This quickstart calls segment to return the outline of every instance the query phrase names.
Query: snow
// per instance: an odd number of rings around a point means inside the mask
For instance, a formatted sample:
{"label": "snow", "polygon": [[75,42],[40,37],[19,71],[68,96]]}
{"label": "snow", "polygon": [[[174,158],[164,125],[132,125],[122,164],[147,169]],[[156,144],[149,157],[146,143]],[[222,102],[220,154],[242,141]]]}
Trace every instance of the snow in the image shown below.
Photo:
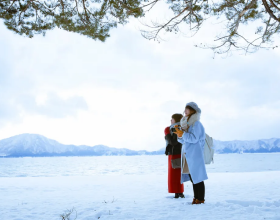
{"label": "snow", "polygon": [[280,139],[274,138],[269,139],[256,140],[248,141],[242,141],[238,140],[234,141],[222,141],[214,140],[214,144],[216,153],[234,153],[243,152],[252,153],[273,152],[280,152]]}
{"label": "snow", "polygon": [[192,198],[192,187],[190,183],[185,184],[185,199],[173,199],[173,195],[167,192],[167,156],[137,156],[127,157],[123,156],[101,157],[12,158],[0,158],[0,212],[1,220],[24,220],[37,219],[60,220],[59,216],[65,211],[74,207],[77,212],[77,219],[81,220],[102,219],[167,219],[239,219],[269,219],[273,220],[280,219],[280,154],[229,154],[215,155],[215,163],[207,166],[209,179],[205,181],[206,189],[206,203],[202,205],[190,205]]}
{"label": "snow", "polygon": [[[108,147],[103,145],[97,145],[92,147],[84,145],[79,146],[71,145],[64,145],[56,141],[37,134],[21,134],[6,139],[0,140],[0,156],[15,157],[23,157],[38,156],[42,157],[47,156],[88,156],[119,155],[161,155],[165,153],[165,148],[150,152],[145,150],[136,151],[124,148],[120,149]],[[214,140],[215,152],[218,153],[263,153],[280,152],[280,139],[275,138],[271,139],[264,140],[246,141],[222,141]]]}
{"label": "snow", "polygon": [[21,134],[6,139],[0,140],[0,156],[15,157],[23,157],[38,156],[42,157],[47,156],[90,156],[97,155],[95,156],[108,155],[131,155],[154,154],[163,154],[165,149],[159,152],[136,151],[123,148],[122,149],[112,148],[102,145],[97,145],[92,147],[84,145],[79,146],[71,145],[65,145],[60,143],[56,141],[37,134]]}
{"label": "snow", "polygon": [[2,155],[3,154],[5,153],[9,155],[12,152],[17,151],[15,152],[28,150],[34,154],[44,152],[55,153],[59,153],[63,152],[68,148],[72,148],[69,146],[63,145],[54,140],[49,139],[41,135],[35,134],[20,134],[0,141],[1,151]]}

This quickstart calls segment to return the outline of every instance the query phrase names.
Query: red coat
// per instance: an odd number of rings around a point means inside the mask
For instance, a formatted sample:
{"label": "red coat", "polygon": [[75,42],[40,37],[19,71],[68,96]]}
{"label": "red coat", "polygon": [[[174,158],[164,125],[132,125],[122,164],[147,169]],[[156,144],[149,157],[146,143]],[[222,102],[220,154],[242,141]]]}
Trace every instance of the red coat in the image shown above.
{"label": "red coat", "polygon": [[174,159],[181,158],[181,154],[177,154],[179,155],[169,155],[168,158],[168,192],[171,193],[183,193],[184,191],[184,185],[180,183],[181,173],[181,169],[173,169],[172,167],[171,160]]}

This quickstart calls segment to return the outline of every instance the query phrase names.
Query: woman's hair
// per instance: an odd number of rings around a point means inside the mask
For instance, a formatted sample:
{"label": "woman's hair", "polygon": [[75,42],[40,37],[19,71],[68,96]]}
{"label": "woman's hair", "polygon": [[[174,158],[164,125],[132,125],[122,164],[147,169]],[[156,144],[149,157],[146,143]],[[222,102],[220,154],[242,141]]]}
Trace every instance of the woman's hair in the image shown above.
{"label": "woman's hair", "polygon": [[176,123],[179,122],[180,122],[181,118],[182,120],[183,115],[178,113],[174,114],[173,113],[172,117],[175,121]]}
{"label": "woman's hair", "polygon": [[[196,114],[196,110],[189,106],[186,106],[186,109],[189,109],[191,112],[189,116],[188,117],[187,122],[188,122],[192,115]],[[189,129],[189,125],[187,128],[187,133]]]}

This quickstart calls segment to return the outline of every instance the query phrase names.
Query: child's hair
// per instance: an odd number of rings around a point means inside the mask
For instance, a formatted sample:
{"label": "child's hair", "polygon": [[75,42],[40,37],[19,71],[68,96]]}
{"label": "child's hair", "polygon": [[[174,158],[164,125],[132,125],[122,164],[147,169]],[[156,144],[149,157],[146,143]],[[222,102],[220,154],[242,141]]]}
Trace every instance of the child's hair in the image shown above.
{"label": "child's hair", "polygon": [[179,122],[180,122],[180,121],[183,116],[182,114],[176,113],[177,114],[173,114],[172,117],[175,121],[176,123]]}

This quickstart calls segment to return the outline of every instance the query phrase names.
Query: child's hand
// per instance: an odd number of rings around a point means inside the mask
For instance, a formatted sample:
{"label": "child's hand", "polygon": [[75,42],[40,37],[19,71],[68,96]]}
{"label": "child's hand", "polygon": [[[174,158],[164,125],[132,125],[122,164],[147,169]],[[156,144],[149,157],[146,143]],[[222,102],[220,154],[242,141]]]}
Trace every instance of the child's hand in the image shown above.
{"label": "child's hand", "polygon": [[176,125],[174,127],[176,131],[177,132],[172,132],[176,134],[177,134],[178,137],[181,138],[184,132],[183,131],[178,129],[178,127],[180,126]]}

